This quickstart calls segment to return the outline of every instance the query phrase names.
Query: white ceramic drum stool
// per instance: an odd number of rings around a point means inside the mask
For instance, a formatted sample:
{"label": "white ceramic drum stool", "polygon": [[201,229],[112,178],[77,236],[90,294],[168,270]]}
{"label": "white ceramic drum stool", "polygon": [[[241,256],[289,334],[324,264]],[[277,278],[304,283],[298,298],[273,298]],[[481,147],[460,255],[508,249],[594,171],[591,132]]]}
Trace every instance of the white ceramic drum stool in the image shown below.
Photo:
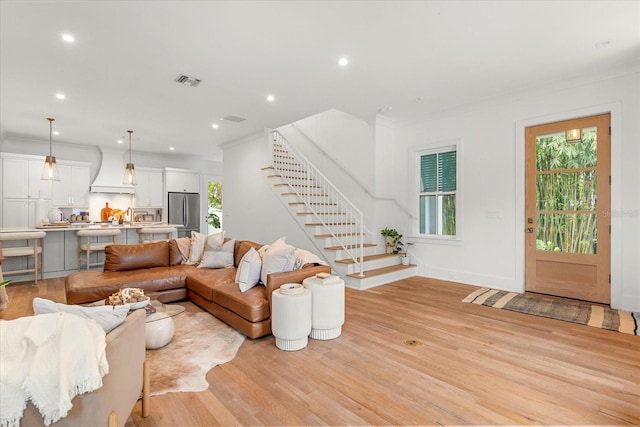
{"label": "white ceramic drum stool", "polygon": [[345,284],[343,280],[336,276],[331,276],[325,279],[320,279],[313,277],[308,278],[303,281],[303,286],[312,291],[312,329],[310,335],[311,338],[319,340],[328,340],[336,338],[340,336],[345,317]]}
{"label": "white ceramic drum stool", "polygon": [[271,324],[272,332],[275,338],[275,344],[279,349],[287,351],[295,351],[306,347],[308,340],[308,336],[311,331],[311,314],[312,298],[311,291],[305,288],[300,284],[285,284],[272,293],[272,303]]}
{"label": "white ceramic drum stool", "polygon": [[145,324],[145,343],[146,349],[157,349],[165,346],[172,340],[174,333],[174,322],[170,315],[165,312],[159,312],[161,311],[150,314],[146,317]]}

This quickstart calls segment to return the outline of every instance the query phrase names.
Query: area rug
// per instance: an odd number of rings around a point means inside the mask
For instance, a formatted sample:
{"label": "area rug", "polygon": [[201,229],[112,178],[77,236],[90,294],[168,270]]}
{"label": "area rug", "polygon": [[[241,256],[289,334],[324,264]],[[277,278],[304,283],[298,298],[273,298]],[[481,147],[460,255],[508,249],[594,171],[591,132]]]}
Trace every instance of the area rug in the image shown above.
{"label": "area rug", "polygon": [[244,340],[245,336],[208,313],[200,311],[194,312],[189,310],[173,317],[175,330],[173,339],[168,345],[159,349],[146,351],[146,358],[150,363],[150,380],[151,396],[174,392],[196,392],[206,390],[209,386],[206,380],[206,375],[209,370],[218,365],[231,361],[237,353]]}
{"label": "area rug", "polygon": [[463,302],[476,304],[555,319],[635,335],[640,335],[640,313],[635,313],[613,309],[600,305],[555,299],[537,295],[522,294],[485,288],[481,288],[468,295]]}

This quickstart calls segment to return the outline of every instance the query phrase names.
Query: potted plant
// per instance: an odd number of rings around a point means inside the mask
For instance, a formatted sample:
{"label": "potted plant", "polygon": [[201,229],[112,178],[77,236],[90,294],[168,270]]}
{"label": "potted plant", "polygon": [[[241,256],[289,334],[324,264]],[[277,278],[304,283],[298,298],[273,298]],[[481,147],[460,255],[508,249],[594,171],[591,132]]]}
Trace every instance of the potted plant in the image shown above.
{"label": "potted plant", "polygon": [[402,240],[403,235],[401,234],[395,229],[387,228],[387,227],[381,230],[381,235],[385,237],[385,250],[387,254],[398,254],[402,252],[403,245]]}
{"label": "potted plant", "polygon": [[407,247],[406,245],[401,253],[401,261],[402,265],[409,265],[410,261],[410,257],[409,257],[407,252],[408,250],[408,246],[412,245],[414,243],[412,242],[407,242]]}

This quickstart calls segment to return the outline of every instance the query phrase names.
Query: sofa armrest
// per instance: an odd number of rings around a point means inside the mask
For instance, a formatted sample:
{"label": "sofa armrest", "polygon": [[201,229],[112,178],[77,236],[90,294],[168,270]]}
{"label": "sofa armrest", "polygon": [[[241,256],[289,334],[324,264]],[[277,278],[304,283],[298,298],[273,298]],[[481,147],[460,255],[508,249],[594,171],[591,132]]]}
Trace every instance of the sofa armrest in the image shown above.
{"label": "sofa armrest", "polygon": [[314,276],[319,273],[331,273],[331,266],[321,266],[315,266],[305,267],[301,269],[285,272],[268,274],[267,276],[266,291],[270,309],[271,311],[272,292],[280,287],[281,285],[289,283],[302,283],[304,279]]}

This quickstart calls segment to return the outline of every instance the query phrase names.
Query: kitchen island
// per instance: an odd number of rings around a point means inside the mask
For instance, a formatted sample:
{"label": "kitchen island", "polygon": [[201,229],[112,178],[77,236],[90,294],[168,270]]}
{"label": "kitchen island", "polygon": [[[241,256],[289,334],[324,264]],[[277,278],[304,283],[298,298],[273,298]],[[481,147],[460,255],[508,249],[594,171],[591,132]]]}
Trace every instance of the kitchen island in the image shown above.
{"label": "kitchen island", "polygon": [[[138,244],[137,230],[141,228],[159,228],[172,227],[176,229],[182,225],[157,222],[136,222],[120,224],[92,223],[56,224],[38,227],[8,227],[0,228],[0,233],[24,232],[37,230],[47,232],[43,244],[44,278],[63,277],[78,270],[78,239],[76,231],[86,229],[120,229],[121,233],[116,238],[116,242],[120,244]],[[2,266],[4,272],[27,268],[27,260],[23,258],[6,259]],[[6,277],[14,282],[33,281],[33,274],[25,274],[23,275],[11,275]],[[16,246],[24,246],[24,241],[6,242],[5,247]],[[33,264],[32,258],[28,260],[29,269]],[[104,257],[104,254],[94,254],[94,256]],[[178,231],[173,231],[175,237]]]}

